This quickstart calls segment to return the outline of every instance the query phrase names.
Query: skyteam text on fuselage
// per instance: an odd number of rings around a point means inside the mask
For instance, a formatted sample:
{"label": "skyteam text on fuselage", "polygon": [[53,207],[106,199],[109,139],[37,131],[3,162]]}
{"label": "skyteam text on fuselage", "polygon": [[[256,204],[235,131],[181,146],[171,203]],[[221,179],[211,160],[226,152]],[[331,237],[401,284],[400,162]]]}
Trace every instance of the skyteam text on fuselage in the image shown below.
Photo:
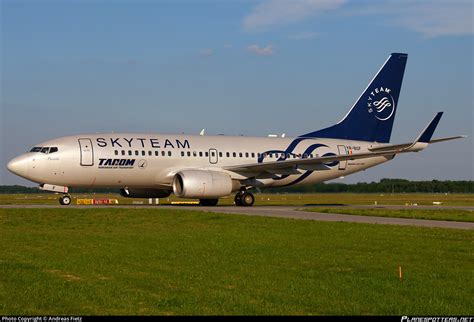
{"label": "skyteam text on fuselage", "polygon": [[199,199],[201,205],[216,205],[219,199],[235,193],[235,204],[239,206],[252,206],[255,199],[249,188],[276,187],[322,182],[351,174],[391,160],[399,153],[416,152],[426,148],[429,144],[464,137],[456,136],[438,139],[431,139],[443,112],[438,113],[429,124],[413,142],[402,144],[389,144],[407,58],[407,54],[392,53],[343,119],[335,125],[292,138],[225,136],[141,134],[137,133],[86,134],[59,138],[38,144],[27,153],[15,158],[8,163],[7,168],[17,175],[40,184],[41,189],[63,193],[60,204],[68,204],[72,201],[68,193],[68,187],[116,187],[126,197],[157,198],[166,197],[173,193],[178,197]]}

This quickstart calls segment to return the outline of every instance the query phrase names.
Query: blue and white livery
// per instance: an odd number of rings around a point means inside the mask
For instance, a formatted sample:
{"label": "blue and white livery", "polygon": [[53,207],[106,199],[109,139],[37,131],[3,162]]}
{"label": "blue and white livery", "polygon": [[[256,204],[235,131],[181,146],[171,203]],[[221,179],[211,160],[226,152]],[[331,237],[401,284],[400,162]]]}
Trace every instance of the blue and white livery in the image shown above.
{"label": "blue and white livery", "polygon": [[426,148],[429,144],[464,137],[458,136],[439,139],[431,139],[443,112],[438,113],[429,124],[413,142],[404,144],[389,144],[408,54],[392,53],[343,119],[333,126],[304,134],[294,138],[186,135],[174,135],[127,133],[87,134],[58,138],[38,144],[29,152],[11,160],[7,166],[10,171],[24,178],[39,183],[41,189],[63,193],[59,203],[67,205],[71,202],[67,187],[117,187],[123,196],[147,198],[168,196],[172,193],[181,198],[197,198],[202,205],[216,205],[219,199],[235,193],[235,204],[239,206],[252,206],[255,198],[248,188],[289,186],[299,184],[311,184],[341,177],[387,162],[400,153],[416,152]]}

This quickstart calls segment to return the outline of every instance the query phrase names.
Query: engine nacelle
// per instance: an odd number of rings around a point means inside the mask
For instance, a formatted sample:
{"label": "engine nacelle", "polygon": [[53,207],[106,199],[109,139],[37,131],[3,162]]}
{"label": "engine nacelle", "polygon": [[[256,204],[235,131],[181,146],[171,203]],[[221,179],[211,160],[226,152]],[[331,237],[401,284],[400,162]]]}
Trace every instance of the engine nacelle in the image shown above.
{"label": "engine nacelle", "polygon": [[154,189],[140,188],[123,188],[125,189],[120,189],[120,195],[124,197],[133,198],[164,198],[168,197],[171,193],[171,191],[165,190]]}
{"label": "engine nacelle", "polygon": [[230,176],[223,172],[207,170],[183,170],[176,174],[173,181],[173,191],[176,196],[182,198],[192,198],[207,199],[223,197],[230,195],[234,189],[232,180]]}

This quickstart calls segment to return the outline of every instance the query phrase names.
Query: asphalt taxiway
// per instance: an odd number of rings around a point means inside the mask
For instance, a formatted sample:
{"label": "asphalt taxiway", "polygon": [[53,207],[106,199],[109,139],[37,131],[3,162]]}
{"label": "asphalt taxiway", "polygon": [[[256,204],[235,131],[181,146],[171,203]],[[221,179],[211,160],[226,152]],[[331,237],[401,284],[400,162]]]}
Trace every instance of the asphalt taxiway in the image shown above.
{"label": "asphalt taxiway", "polygon": [[[206,207],[194,206],[158,205],[119,205],[115,206],[93,205],[71,205],[66,207],[58,205],[0,205],[0,209],[23,208],[30,208],[28,209],[41,208],[47,209],[56,208],[79,208],[83,209],[111,207],[116,208],[135,208],[174,209],[181,209],[193,211],[198,211],[255,216],[286,218],[332,222],[344,222],[359,223],[380,224],[441,228],[462,229],[474,229],[474,223],[466,222],[447,221],[385,217],[351,215],[339,214],[331,214],[306,211],[305,209],[317,206],[264,206],[246,207],[224,206]],[[469,210],[473,211],[474,207],[446,207],[418,206],[422,209],[456,209]],[[407,209],[407,206],[379,206],[375,208],[399,209]],[[351,208],[374,208],[373,206],[344,206]]]}

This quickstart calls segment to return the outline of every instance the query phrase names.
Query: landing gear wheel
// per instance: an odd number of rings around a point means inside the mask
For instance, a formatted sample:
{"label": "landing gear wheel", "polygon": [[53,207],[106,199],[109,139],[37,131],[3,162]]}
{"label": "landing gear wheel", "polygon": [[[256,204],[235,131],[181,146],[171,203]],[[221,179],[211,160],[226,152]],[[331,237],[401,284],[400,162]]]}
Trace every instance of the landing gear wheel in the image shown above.
{"label": "landing gear wheel", "polygon": [[241,200],[243,192],[241,191],[239,191],[235,196],[234,201],[236,206],[242,206],[242,198]]}
{"label": "landing gear wheel", "polygon": [[199,205],[202,206],[215,206],[217,205],[219,200],[217,199],[200,199],[200,201]]}
{"label": "landing gear wheel", "polygon": [[255,199],[252,193],[248,192],[244,192],[241,194],[240,201],[240,205],[245,207],[249,207],[253,205],[255,200]]}
{"label": "landing gear wheel", "polygon": [[59,198],[59,201],[62,206],[63,205],[69,205],[71,202],[71,197],[68,195],[64,195]]}

